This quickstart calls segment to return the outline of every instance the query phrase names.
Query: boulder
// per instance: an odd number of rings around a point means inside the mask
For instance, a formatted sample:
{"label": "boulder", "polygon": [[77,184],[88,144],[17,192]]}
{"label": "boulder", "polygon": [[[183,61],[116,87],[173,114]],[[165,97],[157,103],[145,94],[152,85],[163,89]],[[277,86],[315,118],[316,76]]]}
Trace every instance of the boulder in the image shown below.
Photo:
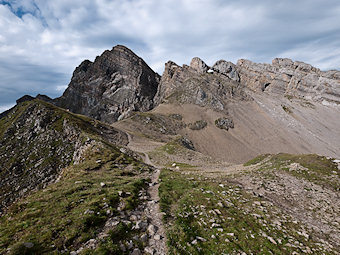
{"label": "boulder", "polygon": [[212,68],[216,71],[224,75],[225,75],[232,80],[237,81],[237,82],[240,81],[239,75],[236,69],[236,67],[233,63],[223,60],[219,60],[214,64]]}
{"label": "boulder", "polygon": [[234,128],[234,124],[232,119],[230,118],[232,117],[224,117],[220,118],[219,117],[216,121],[215,119],[215,124],[218,128],[222,129],[229,130],[229,128]]}

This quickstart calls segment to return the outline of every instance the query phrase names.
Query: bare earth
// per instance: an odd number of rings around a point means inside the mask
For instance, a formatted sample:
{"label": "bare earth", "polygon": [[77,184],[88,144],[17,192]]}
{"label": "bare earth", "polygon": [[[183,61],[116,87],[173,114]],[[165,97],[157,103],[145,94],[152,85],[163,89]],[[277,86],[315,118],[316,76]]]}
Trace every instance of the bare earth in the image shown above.
{"label": "bare earth", "polygon": [[[144,213],[147,217],[150,224],[148,230],[149,234],[151,237],[149,240],[148,247],[146,247],[145,251],[151,254],[160,255],[167,254],[166,241],[166,236],[159,205],[159,197],[158,192],[159,184],[158,180],[160,173],[160,169],[155,166],[151,161],[147,153],[150,149],[154,148],[153,142],[144,140],[139,138],[134,139],[131,135],[127,133],[129,141],[128,148],[134,151],[142,154],[142,157],[145,163],[153,166],[156,168],[152,174],[151,182],[147,192],[150,198],[145,208]],[[154,226],[150,232],[150,226]],[[156,143],[155,146],[160,145]]]}

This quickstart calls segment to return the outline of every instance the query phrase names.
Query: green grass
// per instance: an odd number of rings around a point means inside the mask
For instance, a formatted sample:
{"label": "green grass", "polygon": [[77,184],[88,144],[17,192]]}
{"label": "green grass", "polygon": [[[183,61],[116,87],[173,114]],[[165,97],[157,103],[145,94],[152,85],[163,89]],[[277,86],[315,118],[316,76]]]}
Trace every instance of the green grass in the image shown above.
{"label": "green grass", "polygon": [[270,155],[268,154],[262,154],[264,155],[260,155],[252,159],[245,163],[244,162],[244,166],[248,166],[257,164],[261,162]]}
{"label": "green grass", "polygon": [[[146,188],[146,182],[141,174],[147,170],[146,166],[136,161],[132,158],[119,152],[115,147],[106,147],[97,150],[88,152],[87,160],[77,165],[70,166],[63,171],[63,175],[60,181],[50,185],[45,189],[34,192],[11,207],[7,213],[0,220],[0,253],[3,254],[9,246],[12,254],[25,254],[25,250],[24,243],[31,242],[35,244],[33,248],[38,249],[38,253],[31,252],[26,254],[53,253],[58,253],[66,248],[70,251],[76,249],[83,243],[96,236],[112,212],[113,216],[119,214],[117,207],[119,203],[124,211],[129,211],[135,208],[139,203],[138,196],[139,191]],[[117,229],[113,229],[108,238],[101,243],[97,254],[119,254],[118,241],[123,241],[132,233],[131,226],[124,226],[118,225]],[[130,175],[122,175],[124,168],[133,162]],[[130,195],[118,197],[118,191],[123,191]],[[121,235],[122,231],[118,229],[124,227],[125,235]],[[104,187],[100,186],[101,182],[105,183]],[[120,236],[118,240],[116,236],[117,232]]]}
{"label": "green grass", "polygon": [[[339,177],[340,179],[340,172],[337,168],[337,164],[332,161],[332,159],[327,159],[326,157],[313,154],[301,154],[295,155],[284,153],[278,153],[280,154],[273,155],[267,154],[258,156],[251,160],[245,163],[244,166],[254,165],[262,162],[265,158],[269,158],[268,161],[264,162],[259,166],[259,170],[269,177],[272,176],[271,171],[283,171],[296,177],[301,178],[319,185],[330,188],[336,191],[340,191]],[[290,166],[293,163],[297,163],[305,169],[292,170]],[[335,175],[338,178],[334,178]]]}
{"label": "green grass", "polygon": [[[184,175],[178,172],[163,169],[160,177],[162,181],[159,189],[161,210],[165,213],[164,220],[167,226],[167,230],[169,254],[233,254],[245,252],[249,254],[292,254],[293,251],[300,252],[299,248],[289,247],[285,244],[297,241],[311,248],[316,247],[312,240],[308,240],[297,234],[301,227],[289,221],[285,222],[280,229],[273,224],[273,220],[279,216],[275,214],[275,209],[273,205],[267,206],[266,212],[254,206],[254,202],[261,203],[260,198],[246,192],[237,186],[226,182],[221,187],[213,180],[200,180],[196,175]],[[277,244],[271,243],[268,236],[274,239]],[[200,237],[206,240],[199,241]],[[221,202],[223,207],[219,206]]]}
{"label": "green grass", "polygon": [[[282,154],[273,155],[270,160],[271,165],[270,168],[273,169],[279,169],[284,170],[289,173],[297,177],[302,178],[317,184],[331,188],[337,191],[340,189],[339,182],[336,178],[332,178],[334,174],[340,178],[340,172],[337,168],[337,164],[332,161],[332,160],[325,157],[314,154],[299,155],[295,155],[280,153]],[[289,165],[292,163],[299,163],[303,167],[307,168],[307,170],[295,171],[289,171]]]}
{"label": "green grass", "polygon": [[181,142],[180,143],[181,137],[176,137],[178,138],[174,139],[166,144],[157,149],[159,150],[159,151],[168,153],[169,154],[174,155],[172,154],[177,154],[179,153],[184,149]]}

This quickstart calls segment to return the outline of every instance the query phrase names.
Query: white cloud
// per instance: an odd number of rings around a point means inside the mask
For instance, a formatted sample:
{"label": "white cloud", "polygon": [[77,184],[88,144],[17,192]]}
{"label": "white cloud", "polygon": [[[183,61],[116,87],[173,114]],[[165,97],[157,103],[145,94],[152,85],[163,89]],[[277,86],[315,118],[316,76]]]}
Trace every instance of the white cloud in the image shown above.
{"label": "white cloud", "polygon": [[62,89],[68,82],[74,69],[84,59],[92,60],[104,50],[118,44],[123,44],[129,47],[139,55],[155,70],[162,74],[165,61],[172,60],[180,64],[189,63],[192,57],[199,56],[210,64],[219,59],[226,59],[235,62],[240,58],[249,58],[254,61],[269,62],[276,56],[283,56],[311,63],[323,69],[340,68],[340,56],[339,52],[340,38],[340,3],[336,0],[319,1],[315,0],[286,1],[248,0],[232,1],[214,0],[210,1],[192,0],[173,1],[169,0],[160,1],[152,0],[117,0],[113,1],[103,0],[34,0],[18,0],[0,1],[0,74],[2,78],[0,82],[0,105],[6,104],[27,93],[45,93],[51,96],[61,95]]}
{"label": "white cloud", "polygon": [[13,107],[15,104],[7,104],[3,105],[0,105],[0,113],[1,113]]}

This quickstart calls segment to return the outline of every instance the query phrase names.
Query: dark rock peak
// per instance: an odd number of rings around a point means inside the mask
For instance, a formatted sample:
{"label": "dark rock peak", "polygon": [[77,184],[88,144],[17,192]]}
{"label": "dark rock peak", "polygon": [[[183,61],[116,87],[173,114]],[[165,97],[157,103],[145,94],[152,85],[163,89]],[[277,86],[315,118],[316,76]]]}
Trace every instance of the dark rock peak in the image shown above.
{"label": "dark rock peak", "polygon": [[53,103],[53,99],[45,95],[39,94],[36,96],[36,100],[37,99],[50,103]]}
{"label": "dark rock peak", "polygon": [[111,50],[106,50],[92,62],[88,60],[83,61],[76,69],[69,85],[62,96],[55,101],[57,105],[68,109],[73,112],[82,114],[110,123],[127,116],[133,111],[147,111],[153,108],[153,99],[157,91],[160,76],[156,73],[139,57],[129,49],[121,45],[117,45]]}
{"label": "dark rock peak", "polygon": [[35,98],[29,95],[25,95],[23,96],[15,101],[17,102],[15,103],[19,104],[27,101],[31,101],[35,99]]}

